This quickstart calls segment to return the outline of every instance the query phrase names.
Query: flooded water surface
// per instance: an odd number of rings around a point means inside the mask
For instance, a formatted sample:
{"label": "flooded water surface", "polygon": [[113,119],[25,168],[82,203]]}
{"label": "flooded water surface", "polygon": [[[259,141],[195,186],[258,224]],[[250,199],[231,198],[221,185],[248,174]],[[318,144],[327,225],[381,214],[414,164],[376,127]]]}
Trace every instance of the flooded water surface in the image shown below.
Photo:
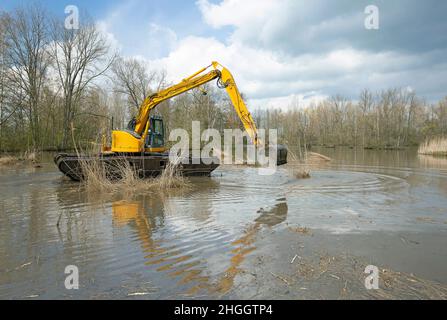
{"label": "flooded water surface", "polygon": [[[238,166],[220,166],[211,177],[191,178],[191,188],[163,194],[157,191],[115,194],[90,194],[78,184],[62,176],[49,158],[40,168],[26,167],[0,168],[0,298],[51,299],[76,298],[111,299],[242,298],[394,298],[447,297],[447,159],[417,155],[415,150],[379,151],[336,148],[315,150],[332,158],[331,162],[311,167],[311,179],[297,179],[293,174],[294,165],[281,166],[273,176],[259,176],[257,168]],[[365,265],[375,265],[381,270],[379,290],[367,290],[364,285]],[[67,275],[63,272],[69,264],[79,269],[79,290],[66,290],[64,283]]]}

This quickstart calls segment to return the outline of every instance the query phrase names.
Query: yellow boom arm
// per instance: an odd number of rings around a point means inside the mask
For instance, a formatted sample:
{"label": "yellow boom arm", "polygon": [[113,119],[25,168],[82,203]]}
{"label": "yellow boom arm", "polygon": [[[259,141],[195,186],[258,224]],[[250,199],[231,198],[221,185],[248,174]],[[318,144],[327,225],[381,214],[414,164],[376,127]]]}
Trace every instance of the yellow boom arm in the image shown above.
{"label": "yellow boom arm", "polygon": [[[112,131],[112,144],[111,151],[116,152],[140,152],[144,151],[144,142],[148,131],[150,111],[162,102],[190,90],[200,86],[214,79],[219,79],[218,84],[225,88],[236,111],[243,124],[245,129],[255,145],[259,144],[256,125],[243,100],[237,87],[233,77],[229,71],[217,62],[212,62],[209,66],[201,69],[192,75],[184,79],[179,83],[151,95],[145,99],[140,108],[136,121],[134,132],[124,131]],[[213,70],[206,72],[210,67]]]}

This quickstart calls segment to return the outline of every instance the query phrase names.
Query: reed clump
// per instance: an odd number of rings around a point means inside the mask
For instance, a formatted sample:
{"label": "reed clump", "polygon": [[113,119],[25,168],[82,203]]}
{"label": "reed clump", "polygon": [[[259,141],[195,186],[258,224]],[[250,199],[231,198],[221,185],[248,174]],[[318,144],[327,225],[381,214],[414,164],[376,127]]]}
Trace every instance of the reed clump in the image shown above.
{"label": "reed clump", "polygon": [[168,192],[171,190],[176,190],[189,188],[190,184],[189,180],[182,176],[178,169],[178,164],[169,162],[159,176],[151,178],[143,178],[139,172],[125,159],[116,158],[113,162],[105,163],[98,157],[89,157],[88,160],[81,160],[80,163],[83,176],[81,183],[86,189],[90,191],[106,193],[151,191],[164,192]]}
{"label": "reed clump", "polygon": [[311,171],[308,165],[305,160],[300,157],[291,150],[288,150],[288,158],[289,163],[290,171],[293,177],[297,179],[307,179],[311,177]]}
{"label": "reed clump", "polygon": [[88,161],[80,158],[79,163],[81,168],[82,174],[81,184],[89,191],[96,192],[114,192],[116,189],[112,181],[107,178],[106,170],[104,166],[103,166],[99,157],[89,157]]}
{"label": "reed clump", "polygon": [[12,156],[6,155],[0,157],[0,166],[8,166],[16,164],[18,162],[18,158]]}
{"label": "reed clump", "polygon": [[302,168],[298,168],[300,169],[293,169],[292,172],[293,176],[297,179],[307,179],[311,177],[310,174],[310,170],[308,169]]}
{"label": "reed clump", "polygon": [[35,151],[25,151],[24,153],[17,155],[4,155],[0,156],[0,166],[13,166],[17,164],[35,164],[39,162],[38,159],[38,153]]}
{"label": "reed clump", "polygon": [[436,138],[428,139],[423,143],[419,146],[418,153],[421,154],[426,155],[443,156],[447,156],[447,138],[443,137],[438,137]]}

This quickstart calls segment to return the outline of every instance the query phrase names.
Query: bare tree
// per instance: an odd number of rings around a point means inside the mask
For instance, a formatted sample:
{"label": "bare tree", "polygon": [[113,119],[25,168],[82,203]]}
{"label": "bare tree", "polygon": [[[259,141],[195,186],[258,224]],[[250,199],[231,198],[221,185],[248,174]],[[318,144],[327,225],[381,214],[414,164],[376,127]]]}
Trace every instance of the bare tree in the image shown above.
{"label": "bare tree", "polygon": [[122,94],[118,92],[112,92],[111,96],[110,113],[111,116],[113,120],[113,128],[111,129],[119,128],[123,128],[125,125],[126,114],[126,110],[122,107],[124,103],[123,102],[123,94]]}
{"label": "bare tree", "polygon": [[6,34],[7,56],[9,67],[8,78],[9,88],[10,92],[17,92],[15,95],[25,94],[26,100],[21,103],[26,111],[30,126],[32,143],[34,148],[40,147],[39,141],[40,137],[39,126],[39,104],[42,90],[46,77],[49,60],[47,49],[49,42],[47,21],[44,10],[38,6],[17,9],[12,15],[8,16],[5,31]]}
{"label": "bare tree", "polygon": [[338,136],[337,141],[338,144],[342,144],[343,137],[344,121],[344,117],[348,101],[346,98],[340,95],[332,96],[329,100],[330,105],[333,109],[333,113],[334,115],[333,120],[334,130],[337,136]]}
{"label": "bare tree", "polygon": [[136,59],[132,58],[127,59],[119,58],[115,62],[112,68],[114,74],[115,90],[120,93],[125,94],[127,97],[131,113],[135,114],[147,96],[156,91],[160,90],[165,84],[166,76],[165,72],[153,70],[149,70],[142,62]]}
{"label": "bare tree", "polygon": [[64,127],[61,147],[66,148],[69,143],[70,124],[75,117],[81,97],[85,89],[97,78],[101,76],[109,69],[115,58],[115,55],[109,55],[109,46],[106,40],[93,23],[84,18],[87,22],[80,25],[79,29],[66,29],[62,21],[58,20],[53,20],[51,31],[53,41],[51,45],[51,55],[54,61],[54,66],[60,82],[64,101],[63,107],[64,111]]}
{"label": "bare tree", "polygon": [[360,109],[362,113],[361,115],[362,139],[362,146],[365,147],[366,145],[366,132],[368,124],[367,117],[367,115],[370,111],[372,107],[374,102],[372,93],[370,92],[366,89],[363,89],[360,95],[359,104]]}
{"label": "bare tree", "polygon": [[6,51],[5,32],[4,31],[6,27],[6,20],[5,16],[0,13],[0,151],[2,147],[3,135],[3,125],[5,121],[6,123],[7,117],[5,114],[5,108],[6,92],[5,88],[6,82],[6,61],[5,57]]}

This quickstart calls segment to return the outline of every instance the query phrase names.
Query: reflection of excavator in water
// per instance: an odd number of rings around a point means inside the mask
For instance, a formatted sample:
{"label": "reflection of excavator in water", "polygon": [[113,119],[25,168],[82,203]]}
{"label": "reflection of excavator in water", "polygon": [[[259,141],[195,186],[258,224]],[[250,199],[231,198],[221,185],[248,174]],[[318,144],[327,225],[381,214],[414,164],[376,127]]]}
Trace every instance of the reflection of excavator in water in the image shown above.
{"label": "reflection of excavator in water", "polygon": [[[229,243],[229,252],[221,252],[222,257],[229,255],[228,261],[222,260],[225,265],[225,270],[213,279],[204,272],[206,264],[197,262],[197,257],[201,253],[190,253],[191,243],[185,246],[184,239],[179,245],[168,242],[164,243],[163,239],[154,240],[154,234],[156,229],[164,226],[159,221],[164,221],[164,217],[168,199],[153,197],[143,197],[138,200],[118,201],[112,203],[113,223],[114,227],[123,227],[129,224],[136,231],[145,261],[145,265],[152,266],[154,270],[161,272],[170,277],[178,277],[178,283],[189,287],[186,293],[193,296],[201,290],[220,295],[228,293],[234,286],[235,278],[243,272],[242,265],[248,255],[256,249],[255,240],[262,226],[272,227],[285,221],[287,217],[288,209],[286,198],[279,198],[274,206],[269,208],[262,208],[258,211],[259,215],[254,221],[248,223],[241,235]],[[202,236],[200,241],[207,241]],[[191,223],[185,220],[185,224]]]}
{"label": "reflection of excavator in water", "polygon": [[[255,146],[261,147],[263,142],[260,141],[255,123],[244,102],[229,70],[215,62],[208,66],[201,69],[192,75],[184,79],[179,83],[148,96],[141,105],[138,116],[130,122],[127,130],[113,130],[112,135],[112,142],[110,147],[103,144],[103,149],[99,157],[106,167],[112,168],[122,161],[128,162],[142,176],[152,176],[160,174],[169,160],[164,143],[164,133],[163,122],[160,117],[150,116],[150,111],[162,102],[216,79],[219,88],[225,88],[236,111],[245,129]],[[81,161],[90,161],[91,157],[65,154],[58,154],[54,160],[59,169],[66,175],[74,180],[83,179]],[[205,161],[201,160],[197,165],[195,161],[189,161],[186,165],[183,161],[179,171],[184,175],[208,175],[218,167],[218,158],[213,161]],[[287,149],[283,146],[277,145],[276,165],[287,163]],[[209,72],[204,72],[211,68]]]}

